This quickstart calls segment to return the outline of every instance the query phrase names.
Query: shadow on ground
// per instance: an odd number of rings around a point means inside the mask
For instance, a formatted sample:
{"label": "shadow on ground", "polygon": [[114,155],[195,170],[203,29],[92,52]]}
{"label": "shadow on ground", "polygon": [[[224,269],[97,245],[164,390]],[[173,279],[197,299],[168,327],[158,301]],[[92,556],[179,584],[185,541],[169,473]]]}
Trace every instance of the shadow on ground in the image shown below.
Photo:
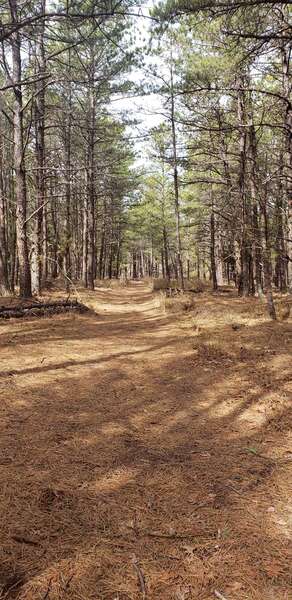
{"label": "shadow on ground", "polygon": [[[18,598],[22,600],[112,599],[212,600],[216,589],[229,600],[291,600],[291,550],[292,508],[289,490],[292,450],[291,444],[289,398],[291,391],[291,324],[250,323],[237,332],[222,323],[218,329],[209,324],[195,335],[184,319],[164,317],[157,307],[157,302],[143,286],[118,293],[111,313],[103,321],[91,316],[7,324],[3,330],[2,342],[7,351],[0,381],[1,399],[1,433],[0,466],[2,486],[1,513],[0,586],[3,598]],[[122,304],[123,298],[140,308],[118,316],[114,309]],[[208,300],[210,309],[219,310],[217,298]],[[15,346],[8,341],[14,334],[16,338]]]}

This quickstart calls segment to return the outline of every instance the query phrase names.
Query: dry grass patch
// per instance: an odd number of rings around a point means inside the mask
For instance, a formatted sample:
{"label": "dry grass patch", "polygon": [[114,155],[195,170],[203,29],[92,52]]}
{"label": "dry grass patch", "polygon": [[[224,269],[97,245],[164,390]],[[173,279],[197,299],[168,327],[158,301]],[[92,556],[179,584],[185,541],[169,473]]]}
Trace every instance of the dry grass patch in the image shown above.
{"label": "dry grass patch", "polygon": [[128,279],[124,278],[119,278],[121,279],[109,279],[95,280],[95,285],[97,288],[114,289],[119,289],[123,288],[128,287],[130,283]]}
{"label": "dry grass patch", "polygon": [[[169,280],[165,278],[156,278],[151,280],[151,287],[152,291],[168,290],[181,290],[181,281],[174,279]],[[185,280],[184,284],[185,288],[185,291],[191,291],[194,293],[202,293],[208,286],[200,280],[195,278],[189,280]]]}
{"label": "dry grass patch", "polygon": [[210,341],[212,342],[200,343],[195,347],[197,356],[199,361],[204,363],[211,362],[219,363],[225,361],[233,362],[234,357],[231,353],[226,351],[218,342],[214,342]]}
{"label": "dry grass patch", "polygon": [[188,312],[192,311],[195,307],[195,301],[194,297],[190,294],[185,293],[169,298],[163,296],[161,302],[162,307],[166,312],[173,313],[177,313]]}

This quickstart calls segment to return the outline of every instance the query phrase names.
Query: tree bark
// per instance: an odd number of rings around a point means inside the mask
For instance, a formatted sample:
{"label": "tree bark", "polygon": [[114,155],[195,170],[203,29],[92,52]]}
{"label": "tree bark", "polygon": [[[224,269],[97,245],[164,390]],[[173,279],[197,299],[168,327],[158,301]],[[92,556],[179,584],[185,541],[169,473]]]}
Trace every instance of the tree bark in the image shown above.
{"label": "tree bark", "polygon": [[[35,60],[36,64],[35,73],[37,80],[35,87],[34,114],[35,130],[35,145],[36,167],[36,180],[35,184],[36,190],[36,219],[33,236],[32,259],[32,266],[31,270],[32,280],[32,291],[39,295],[41,291],[42,273],[44,265],[44,248],[43,244],[44,236],[43,221],[45,196],[45,97],[44,77],[46,68],[44,40],[44,30],[45,24],[43,19],[40,25],[40,29],[37,34],[37,38],[35,52]],[[45,8],[46,0],[42,0],[41,12],[45,13]]]}
{"label": "tree bark", "polygon": [[95,286],[96,258],[95,227],[95,190],[94,186],[95,164],[95,138],[96,116],[96,101],[94,85],[95,71],[95,60],[92,54],[90,68],[89,95],[88,133],[88,143],[87,166],[87,186],[88,208],[88,273],[87,277],[88,283],[88,287],[93,291]]}
{"label": "tree bark", "polygon": [[275,286],[282,292],[287,292],[287,260],[285,250],[285,232],[284,217],[285,213],[284,200],[285,195],[283,183],[284,176],[283,171],[283,156],[281,152],[280,157],[281,170],[277,188],[277,195],[275,201],[275,222],[276,230],[275,249],[276,253],[275,272]]}
{"label": "tree bark", "polygon": [[[287,236],[288,240],[287,245],[287,267],[289,291],[292,292],[292,105],[291,92],[292,88],[291,77],[291,71],[290,67],[291,63],[292,47],[292,43],[290,39],[288,42],[283,39],[281,42],[282,74],[282,80],[283,96],[287,101],[284,108],[284,132],[285,130],[283,149],[283,168],[284,184],[286,192],[285,196],[287,212]],[[288,7],[282,7],[282,14],[283,21],[285,24],[285,16],[289,21]],[[286,16],[284,12],[286,10]]]}
{"label": "tree bark", "polygon": [[174,89],[173,80],[173,63],[171,55],[170,76],[170,94],[171,110],[170,114],[171,120],[172,144],[172,151],[173,155],[172,159],[173,165],[173,173],[174,189],[175,207],[176,229],[177,251],[177,259],[179,275],[180,280],[181,284],[182,290],[184,290],[184,277],[182,255],[182,248],[180,226],[180,207],[179,192],[178,173],[177,150],[176,134],[175,111]]}
{"label": "tree bark", "polygon": [[238,87],[239,85],[237,101],[238,108],[237,113],[238,117],[239,139],[239,166],[238,181],[239,195],[241,210],[241,240],[240,263],[241,270],[240,275],[240,286],[239,291],[243,296],[247,296],[249,293],[249,252],[248,247],[247,224],[248,215],[247,212],[246,183],[246,144],[245,111],[245,92],[241,89],[244,85],[244,80],[241,76],[238,81]]}
{"label": "tree bark", "polygon": [[[12,74],[14,97],[14,112],[13,116],[14,138],[14,159],[15,181],[16,211],[16,222],[17,244],[19,271],[19,291],[21,297],[31,297],[32,294],[27,232],[27,194],[26,183],[24,133],[23,124],[23,104],[22,87],[20,83],[22,79],[21,46],[21,40],[19,31],[17,29],[11,36],[12,60]],[[11,19],[12,23],[17,25],[18,19],[17,0],[9,0]]]}
{"label": "tree bark", "polygon": [[0,296],[5,295],[9,293],[8,263],[7,240],[6,222],[5,213],[4,187],[3,174],[3,160],[4,140],[3,138],[0,150]]}
{"label": "tree bark", "polygon": [[252,206],[252,211],[253,237],[252,244],[255,268],[256,289],[259,297],[263,299],[262,274],[262,264],[263,260],[262,253],[262,237],[259,222],[259,207],[258,196],[257,173],[257,151],[256,134],[253,121],[252,107],[250,105],[249,126],[248,130],[249,140],[250,177],[250,186]]}
{"label": "tree bark", "polygon": [[[267,206],[268,194],[267,185],[265,185],[264,194],[264,198],[261,204],[261,208],[263,216],[264,228],[264,238],[265,242],[264,253],[264,270],[265,290],[267,302],[267,306],[268,312],[272,320],[276,320],[276,314],[273,297],[272,282],[272,264],[271,249],[270,232],[269,221],[267,211]],[[267,164],[267,157],[266,162]]]}
{"label": "tree bark", "polygon": [[215,292],[218,288],[217,275],[216,263],[215,250],[215,220],[213,200],[213,193],[211,188],[211,205],[210,228],[210,257],[211,269],[213,289]]}
{"label": "tree bark", "polygon": [[88,199],[85,193],[83,203],[83,225],[82,248],[82,276],[84,285],[87,289],[88,285]]}

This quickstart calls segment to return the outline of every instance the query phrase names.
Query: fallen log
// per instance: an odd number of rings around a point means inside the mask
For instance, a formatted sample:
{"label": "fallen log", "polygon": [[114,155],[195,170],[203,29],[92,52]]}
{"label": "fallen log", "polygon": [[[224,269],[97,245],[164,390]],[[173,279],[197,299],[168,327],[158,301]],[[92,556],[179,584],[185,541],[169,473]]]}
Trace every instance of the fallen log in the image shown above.
{"label": "fallen log", "polygon": [[36,317],[57,314],[65,312],[75,311],[79,313],[84,313],[90,310],[88,307],[80,303],[76,300],[70,301],[60,301],[45,303],[38,303],[34,302],[27,304],[20,304],[16,306],[9,307],[5,306],[0,306],[0,318],[5,319],[31,317]]}
{"label": "fallen log", "polygon": [[71,300],[58,300],[50,302],[43,302],[39,301],[31,302],[21,302],[21,301],[16,304],[12,304],[11,306],[1,305],[0,308],[0,312],[5,311],[10,311],[22,309],[30,309],[44,307],[54,307],[68,305],[74,305],[78,304],[77,299]]}
{"label": "fallen log", "polygon": [[179,288],[169,287],[165,289],[166,295],[166,297],[171,297],[175,295],[178,295],[184,292]]}

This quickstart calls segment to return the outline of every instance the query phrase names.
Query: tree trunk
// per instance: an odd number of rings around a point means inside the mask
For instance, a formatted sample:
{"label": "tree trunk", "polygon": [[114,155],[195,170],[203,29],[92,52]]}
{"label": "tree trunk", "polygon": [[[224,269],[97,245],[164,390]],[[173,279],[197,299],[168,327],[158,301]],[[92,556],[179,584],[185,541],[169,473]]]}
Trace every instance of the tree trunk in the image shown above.
{"label": "tree trunk", "polygon": [[132,265],[133,263],[132,271],[132,275],[133,279],[137,279],[138,275],[137,270],[137,254],[135,250],[134,250],[132,254]]}
{"label": "tree trunk", "polygon": [[94,188],[93,177],[92,158],[90,158],[90,166],[88,176],[88,273],[87,277],[88,281],[88,287],[92,290],[94,290],[95,266],[95,207]]}
{"label": "tree trunk", "polygon": [[120,260],[121,256],[122,244],[120,228],[120,224],[119,222],[118,229],[118,241],[117,245],[116,262],[116,275],[115,273],[116,279],[119,279],[120,273]]}
{"label": "tree trunk", "polygon": [[[67,114],[65,128],[65,142],[64,146],[65,156],[65,210],[64,229],[65,245],[64,257],[65,261],[64,268],[67,277],[71,277],[71,148],[72,126],[72,90],[71,69],[72,71],[71,62],[71,50],[69,46],[68,55],[68,97]],[[66,284],[69,292],[69,281],[66,277]]]}
{"label": "tree trunk", "polygon": [[3,173],[3,160],[4,139],[3,141],[3,146],[0,147],[0,296],[5,295],[9,293],[8,265],[7,238],[6,226],[5,209],[4,190]]}
{"label": "tree trunk", "polygon": [[[14,159],[15,181],[16,211],[16,222],[17,244],[19,271],[19,288],[21,297],[32,297],[31,282],[31,277],[28,248],[27,227],[27,197],[26,182],[25,161],[24,156],[25,152],[23,122],[23,105],[22,88],[20,83],[22,79],[21,46],[19,29],[11,35],[12,61],[14,92],[14,112],[13,116],[14,136]],[[18,19],[17,10],[17,4],[16,0],[9,0],[11,18],[12,24],[17,24]]]}
{"label": "tree trunk", "polygon": [[180,228],[180,211],[179,190],[178,175],[177,152],[176,132],[175,117],[174,89],[173,82],[173,62],[171,56],[170,77],[170,86],[171,114],[171,130],[172,134],[173,170],[174,189],[175,207],[176,229],[177,251],[177,259],[179,275],[180,280],[181,284],[182,290],[184,290],[184,278],[182,256],[182,248]]}
{"label": "tree trunk", "polygon": [[272,284],[272,268],[271,247],[269,225],[267,210],[267,184],[265,187],[265,195],[261,207],[263,216],[264,228],[265,235],[264,236],[265,241],[264,256],[264,272],[265,288],[267,303],[267,308],[271,319],[276,320],[276,314],[273,297]]}
{"label": "tree trunk", "polygon": [[94,185],[95,165],[95,138],[96,116],[96,99],[94,86],[95,70],[95,60],[92,54],[90,69],[89,94],[88,134],[87,176],[88,215],[88,273],[87,277],[88,281],[88,287],[93,291],[95,286],[96,260],[95,225],[95,189]]}
{"label": "tree trunk", "polygon": [[275,204],[276,237],[275,242],[276,259],[275,266],[275,286],[282,292],[287,292],[287,261],[285,253],[284,215],[285,213],[284,204],[283,173],[283,156],[281,152],[280,157],[281,171],[278,184],[278,189]]}
{"label": "tree trunk", "polygon": [[250,105],[249,126],[248,132],[249,138],[249,147],[250,169],[250,186],[252,206],[252,222],[253,238],[252,242],[255,270],[256,289],[259,297],[263,299],[262,276],[262,264],[263,260],[262,255],[262,237],[259,222],[258,208],[259,209],[257,185],[257,153],[256,134],[253,122],[253,117],[252,108]]}
{"label": "tree trunk", "polygon": [[84,285],[87,289],[88,285],[88,201],[86,193],[84,196],[83,209],[83,228],[82,251],[82,276]]}
{"label": "tree trunk", "polygon": [[59,263],[58,256],[59,236],[58,221],[56,204],[54,196],[54,191],[56,188],[56,183],[51,180],[50,194],[51,198],[50,199],[50,206],[51,220],[53,232],[52,257],[52,262],[51,275],[53,279],[57,278],[58,274],[58,269]]}
{"label": "tree trunk", "polygon": [[102,229],[101,238],[100,252],[99,259],[99,278],[102,279],[103,273],[104,256],[105,252],[105,216],[104,216]]}
{"label": "tree trunk", "polygon": [[238,91],[238,117],[239,139],[239,170],[238,179],[239,195],[241,210],[241,234],[240,265],[241,269],[240,278],[240,293],[244,296],[248,296],[250,287],[249,270],[249,260],[248,237],[247,231],[248,229],[248,221],[247,202],[245,185],[246,173],[246,144],[245,109],[245,92],[241,89],[244,84],[244,78],[240,77],[238,82],[240,87]]}
{"label": "tree trunk", "polygon": [[[282,73],[282,79],[283,95],[286,100],[284,107],[284,135],[283,168],[282,170],[284,181],[287,211],[287,236],[288,240],[287,245],[287,267],[289,291],[292,292],[292,115],[291,92],[292,87],[291,82],[291,69],[290,69],[292,50],[292,42],[284,39],[281,43]],[[282,7],[283,30],[285,30],[285,18],[289,21],[289,16],[288,7]],[[286,10],[286,16],[284,13]]]}
{"label": "tree trunk", "polygon": [[[40,294],[41,290],[43,259],[43,241],[44,237],[43,222],[45,195],[45,174],[44,170],[45,164],[45,95],[44,78],[46,67],[44,41],[44,29],[45,25],[44,20],[41,20],[40,29],[37,38],[35,50],[35,76],[40,79],[36,83],[35,88],[34,111],[35,135],[36,176],[35,186],[36,188],[36,211],[35,224],[33,236],[32,259],[32,266],[31,270],[32,282],[32,289],[34,293]],[[45,8],[46,0],[42,0],[42,12],[45,13]]]}
{"label": "tree trunk", "polygon": [[213,289],[215,292],[218,288],[217,275],[216,263],[215,252],[215,221],[213,205],[213,201],[212,199],[212,204],[210,222],[210,230],[211,234],[210,243],[210,255],[211,269],[212,279]]}

